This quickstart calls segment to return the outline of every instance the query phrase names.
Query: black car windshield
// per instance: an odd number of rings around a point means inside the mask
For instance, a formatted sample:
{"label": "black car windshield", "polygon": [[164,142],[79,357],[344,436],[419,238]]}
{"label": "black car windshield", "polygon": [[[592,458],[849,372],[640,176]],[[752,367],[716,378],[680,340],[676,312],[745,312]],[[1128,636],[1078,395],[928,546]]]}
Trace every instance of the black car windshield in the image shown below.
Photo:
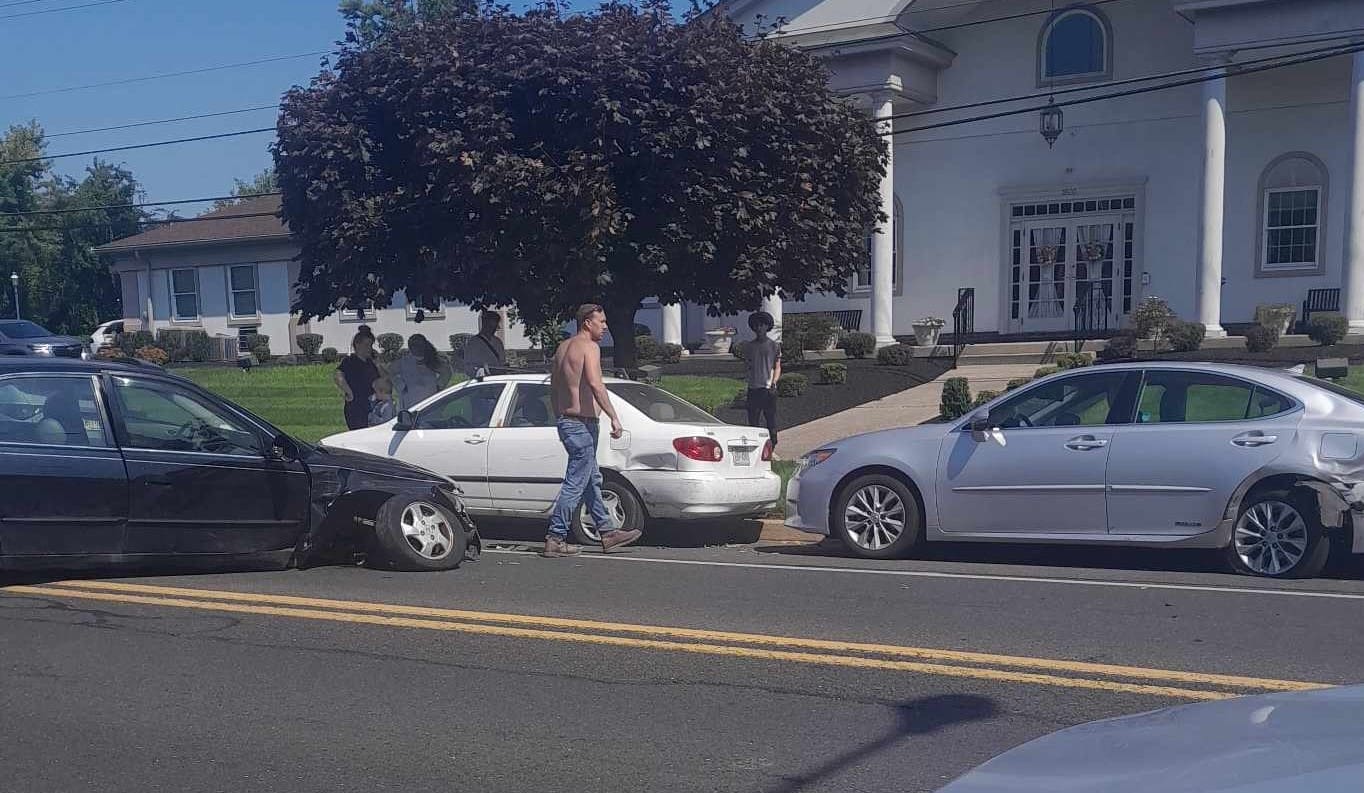
{"label": "black car windshield", "polygon": [[0,322],[0,334],[10,339],[23,339],[45,337],[55,335],[44,328],[32,322],[24,320],[14,320],[10,321]]}
{"label": "black car windshield", "polygon": [[640,383],[607,383],[607,390],[625,401],[651,419],[657,422],[671,424],[719,424],[723,422],[684,400],[655,387]]}

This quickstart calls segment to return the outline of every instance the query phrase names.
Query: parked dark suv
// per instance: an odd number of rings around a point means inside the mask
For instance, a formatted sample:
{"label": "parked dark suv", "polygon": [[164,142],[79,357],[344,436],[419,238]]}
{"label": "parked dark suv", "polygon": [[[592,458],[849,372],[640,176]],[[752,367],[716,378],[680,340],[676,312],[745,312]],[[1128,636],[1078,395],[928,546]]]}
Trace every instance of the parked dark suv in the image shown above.
{"label": "parked dark suv", "polygon": [[480,551],[479,536],[452,481],[396,460],[312,446],[294,439],[248,412],[152,364],[0,356],[0,568],[66,567],[187,557],[214,560],[244,560],[276,566],[353,562],[362,554],[368,562],[403,570],[450,570]]}
{"label": "parked dark suv", "polygon": [[56,334],[28,320],[16,319],[12,320],[0,320],[0,355],[25,355],[59,357],[79,359],[83,357],[85,346],[79,339]]}

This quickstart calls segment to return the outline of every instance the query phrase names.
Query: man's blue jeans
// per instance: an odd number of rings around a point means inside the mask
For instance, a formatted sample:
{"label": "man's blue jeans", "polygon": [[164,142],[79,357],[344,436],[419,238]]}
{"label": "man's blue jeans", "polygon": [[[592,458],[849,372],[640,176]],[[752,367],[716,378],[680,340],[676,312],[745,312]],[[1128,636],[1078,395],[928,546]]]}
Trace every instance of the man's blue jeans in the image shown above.
{"label": "man's blue jeans", "polygon": [[602,478],[597,460],[597,452],[600,422],[571,417],[560,417],[557,423],[558,436],[568,455],[568,462],[561,490],[550,517],[548,533],[561,538],[567,537],[572,520],[580,504],[585,503],[598,531],[603,532],[617,528],[604,503],[601,494]]}

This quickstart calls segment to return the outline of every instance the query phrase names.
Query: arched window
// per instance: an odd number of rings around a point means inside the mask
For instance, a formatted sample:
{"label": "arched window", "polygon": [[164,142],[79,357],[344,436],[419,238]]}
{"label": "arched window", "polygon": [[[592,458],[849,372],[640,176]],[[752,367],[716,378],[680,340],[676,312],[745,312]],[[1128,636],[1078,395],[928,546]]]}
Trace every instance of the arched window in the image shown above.
{"label": "arched window", "polygon": [[[894,198],[892,224],[893,255],[892,262],[892,281],[894,293],[900,294],[903,281],[903,262],[904,212],[902,202],[897,194]],[[853,278],[852,288],[854,292],[870,290],[872,284],[870,264],[874,244],[875,232],[868,232],[866,237],[867,253],[867,263],[858,269]]]}
{"label": "arched window", "polygon": [[1321,249],[1328,192],[1328,175],[1324,164],[1313,155],[1303,152],[1295,152],[1280,156],[1270,163],[1263,173],[1260,181],[1259,264],[1257,275],[1313,275],[1323,273],[1324,258]]}
{"label": "arched window", "polygon": [[1039,46],[1039,82],[1045,85],[1107,79],[1111,74],[1111,29],[1106,18],[1096,10],[1085,7],[1076,7],[1060,11],[1054,15],[1042,30]]}

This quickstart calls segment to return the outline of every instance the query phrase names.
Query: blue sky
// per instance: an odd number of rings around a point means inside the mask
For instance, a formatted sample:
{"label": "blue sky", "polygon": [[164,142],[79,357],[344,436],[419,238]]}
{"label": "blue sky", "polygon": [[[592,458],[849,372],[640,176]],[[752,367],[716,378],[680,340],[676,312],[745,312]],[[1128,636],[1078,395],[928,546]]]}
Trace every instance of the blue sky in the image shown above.
{"label": "blue sky", "polygon": [[[11,14],[81,5],[92,0],[45,0],[13,5],[17,0],[0,1],[0,97],[45,90],[331,49],[344,31],[336,0],[129,0],[85,9],[6,19]],[[318,55],[261,65],[138,83],[22,98],[0,98],[0,127],[36,119],[49,134],[83,129],[274,104],[290,86],[306,84],[319,69]],[[269,166],[269,133],[101,155],[132,169],[151,201],[227,194],[235,178],[247,178]],[[272,126],[276,111],[264,111],[126,130],[51,138],[47,146],[50,154]],[[55,159],[57,171],[79,176],[92,157]],[[179,210],[187,215],[201,208],[190,206]]]}

